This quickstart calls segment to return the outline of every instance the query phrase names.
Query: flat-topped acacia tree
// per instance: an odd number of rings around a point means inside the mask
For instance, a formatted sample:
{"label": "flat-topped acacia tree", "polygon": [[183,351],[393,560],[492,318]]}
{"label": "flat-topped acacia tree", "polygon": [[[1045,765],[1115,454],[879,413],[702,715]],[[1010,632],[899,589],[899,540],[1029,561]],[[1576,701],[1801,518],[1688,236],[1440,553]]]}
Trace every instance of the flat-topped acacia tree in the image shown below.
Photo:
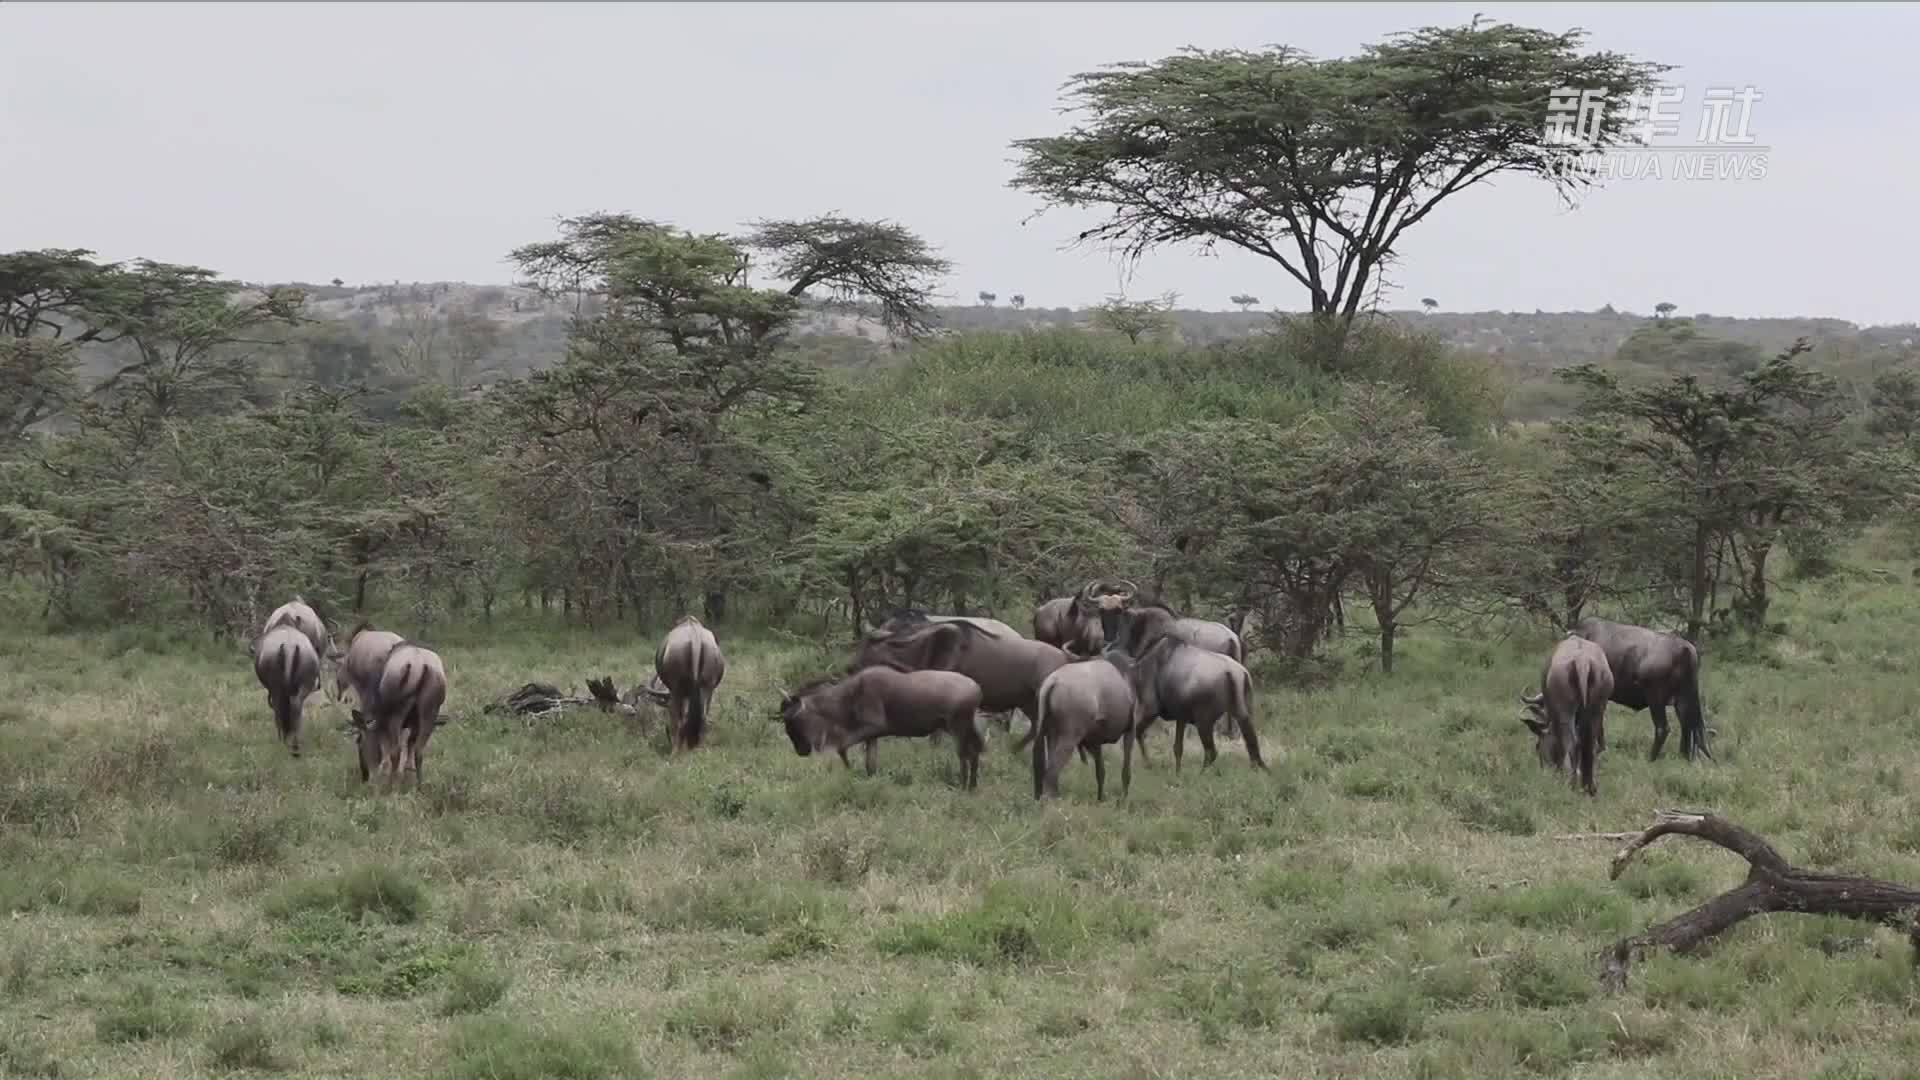
{"label": "flat-topped acacia tree", "polygon": [[1609,107],[1651,90],[1666,67],[1607,52],[1581,53],[1582,31],[1552,32],[1476,20],[1465,27],[1430,27],[1403,33],[1348,58],[1317,59],[1286,45],[1257,51],[1188,49],[1157,61],[1120,63],[1070,79],[1068,97],[1089,120],[1062,134],[1015,141],[1020,156],[1012,186],[1040,196],[1048,206],[1105,208],[1106,219],[1079,234],[1076,242],[1114,244],[1129,260],[1166,244],[1230,245],[1271,260],[1309,293],[1313,315],[1330,321],[1337,346],[1406,232],[1452,195],[1505,172],[1547,180],[1565,198],[1597,181],[1592,152],[1626,142],[1633,123],[1624,109],[1606,107],[1579,129],[1584,142],[1563,142],[1548,135],[1555,90],[1597,91]]}

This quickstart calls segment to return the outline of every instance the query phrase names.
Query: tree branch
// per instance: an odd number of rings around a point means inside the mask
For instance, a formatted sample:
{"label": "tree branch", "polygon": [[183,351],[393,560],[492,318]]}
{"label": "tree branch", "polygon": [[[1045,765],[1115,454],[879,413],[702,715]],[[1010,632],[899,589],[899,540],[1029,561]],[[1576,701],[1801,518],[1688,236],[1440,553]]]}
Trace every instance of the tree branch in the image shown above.
{"label": "tree branch", "polygon": [[1683,914],[1611,945],[1600,954],[1602,984],[1612,990],[1624,989],[1632,962],[1652,949],[1661,948],[1684,955],[1752,915],[1782,912],[1837,915],[1891,925],[1904,925],[1914,945],[1916,963],[1920,963],[1920,922],[1914,919],[1920,907],[1920,890],[1864,877],[1813,872],[1792,867],[1768,841],[1740,826],[1707,812],[1659,810],[1655,822],[1614,855],[1608,877],[1616,880],[1638,853],[1664,836],[1683,835],[1705,840],[1741,856],[1749,862],[1749,872],[1742,884]]}

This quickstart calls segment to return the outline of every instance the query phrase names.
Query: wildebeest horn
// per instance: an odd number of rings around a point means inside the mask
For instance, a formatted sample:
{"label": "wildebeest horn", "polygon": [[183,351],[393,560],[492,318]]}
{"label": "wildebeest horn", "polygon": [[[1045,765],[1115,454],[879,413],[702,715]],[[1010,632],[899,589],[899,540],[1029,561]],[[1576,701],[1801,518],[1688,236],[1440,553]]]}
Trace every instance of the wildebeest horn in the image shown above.
{"label": "wildebeest horn", "polygon": [[1120,587],[1120,591],[1123,596],[1130,598],[1136,595],[1138,591],[1137,587],[1130,581],[1122,580],[1117,583]]}
{"label": "wildebeest horn", "polygon": [[1529,706],[1536,706],[1542,703],[1544,699],[1544,693],[1538,693],[1529,695],[1524,692],[1519,696],[1522,703]]}

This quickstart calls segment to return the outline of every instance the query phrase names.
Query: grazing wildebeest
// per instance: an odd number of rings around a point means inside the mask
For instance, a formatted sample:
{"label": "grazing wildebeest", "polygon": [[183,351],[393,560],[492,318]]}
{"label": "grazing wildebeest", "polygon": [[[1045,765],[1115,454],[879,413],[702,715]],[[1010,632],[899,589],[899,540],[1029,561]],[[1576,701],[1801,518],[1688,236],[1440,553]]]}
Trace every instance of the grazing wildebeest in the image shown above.
{"label": "grazing wildebeest", "polygon": [[1055,645],[1076,656],[1098,656],[1107,644],[1098,615],[1097,606],[1091,594],[1098,582],[1090,584],[1074,596],[1050,599],[1037,607],[1033,617],[1034,639]]}
{"label": "grazing wildebeest", "polygon": [[703,741],[709,719],[712,695],[724,677],[726,661],[714,634],[691,614],[681,617],[669,631],[655,653],[655,670],[669,693],[668,708],[672,750],[676,752],[696,748]]}
{"label": "grazing wildebeest", "polygon": [[1058,775],[1069,759],[1068,748],[1076,748],[1093,761],[1097,801],[1104,801],[1104,746],[1117,740],[1122,743],[1122,797],[1130,791],[1131,761],[1135,740],[1137,699],[1127,674],[1132,660],[1118,649],[1107,649],[1102,656],[1075,661],[1056,669],[1043,683],[1038,694],[1037,737],[1033,741],[1032,766],[1035,799],[1047,792],[1059,797]]}
{"label": "grazing wildebeest", "polygon": [[[886,637],[916,626],[939,622],[970,622],[997,637],[1012,638],[1022,637],[1018,630],[1003,622],[988,617],[941,614],[933,614],[917,608],[899,608],[890,613],[886,619],[867,634],[872,637]],[[1002,709],[983,710],[988,719],[996,724],[1004,731],[1010,731],[1011,724],[1009,711]]]}
{"label": "grazing wildebeest", "polygon": [[1244,739],[1250,764],[1265,770],[1251,716],[1252,704],[1251,678],[1244,666],[1229,656],[1192,645],[1172,631],[1178,616],[1161,603],[1137,600],[1133,589],[1104,597],[1101,615],[1111,645],[1134,659],[1130,679],[1136,698],[1136,739],[1140,739],[1153,720],[1163,716],[1173,721],[1176,772],[1180,769],[1186,724],[1191,723],[1198,729],[1208,766],[1218,757],[1213,738],[1215,723],[1224,716],[1237,724]]}
{"label": "grazing wildebeest", "polygon": [[892,632],[869,634],[860,644],[849,672],[880,664],[891,664],[913,670],[947,670],[966,675],[982,687],[982,709],[991,712],[1020,709],[1029,719],[1029,729],[1016,748],[1024,748],[1033,737],[1037,715],[1036,694],[1042,681],[1070,658],[1058,647],[1018,635],[994,631],[969,618],[904,626]]}
{"label": "grazing wildebeest", "polygon": [[300,735],[305,701],[320,684],[320,657],[309,637],[297,626],[284,624],[269,627],[251,646],[255,675],[266,691],[277,733],[294,758],[301,757]]}
{"label": "grazing wildebeest", "polygon": [[317,657],[326,658],[333,651],[329,633],[324,622],[313,608],[297,595],[293,600],[275,609],[267,618],[262,630],[263,634],[280,626],[290,626],[301,632],[312,644]]}
{"label": "grazing wildebeest", "polygon": [[876,773],[875,741],[884,736],[925,737],[944,732],[954,738],[960,759],[962,783],[967,790],[976,789],[984,740],[975,720],[981,698],[980,686],[967,676],[949,671],[927,670],[914,671],[891,665],[873,665],[844,676],[817,680],[781,697],[780,716],[797,755],[807,756],[816,750],[833,749],[848,767],[847,748],[855,743],[864,745],[867,775]]}
{"label": "grazing wildebeest", "polygon": [[390,631],[375,630],[369,624],[361,623],[349,634],[344,652],[336,651],[328,658],[334,662],[335,675],[331,683],[333,700],[342,701],[348,688],[353,691],[361,708],[364,710],[389,653],[404,640],[401,635]]}
{"label": "grazing wildebeest", "polygon": [[[1694,645],[1678,635],[1654,631],[1644,627],[1592,617],[1581,620],[1571,633],[1598,644],[1604,652],[1615,683],[1609,700],[1635,711],[1650,710],[1655,733],[1648,760],[1660,758],[1668,732],[1666,708],[1671,705],[1679,712],[1683,756],[1692,761],[1697,753],[1711,759],[1700,696],[1698,652]],[[1600,739],[1599,748],[1604,750],[1604,738]]]}
{"label": "grazing wildebeest", "polygon": [[422,779],[424,751],[438,723],[439,712],[447,697],[448,683],[443,662],[438,653],[405,639],[387,651],[377,676],[356,690],[365,713],[355,709],[357,750],[363,781],[375,770],[383,775],[389,787],[404,773],[412,773],[416,786]]}
{"label": "grazing wildebeest", "polygon": [[1521,719],[1535,735],[1537,753],[1542,765],[1567,772],[1571,781],[1591,796],[1597,793],[1594,775],[1598,744],[1603,734],[1604,716],[1609,697],[1613,694],[1615,681],[1604,650],[1595,642],[1570,634],[1557,643],[1542,671],[1539,694],[1520,696],[1528,712]]}

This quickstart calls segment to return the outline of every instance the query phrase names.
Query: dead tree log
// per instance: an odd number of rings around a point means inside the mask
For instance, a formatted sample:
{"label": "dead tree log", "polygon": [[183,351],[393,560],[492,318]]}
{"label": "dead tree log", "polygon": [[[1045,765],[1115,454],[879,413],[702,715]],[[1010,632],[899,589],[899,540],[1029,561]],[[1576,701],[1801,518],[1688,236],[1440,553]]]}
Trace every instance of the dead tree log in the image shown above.
{"label": "dead tree log", "polygon": [[1675,954],[1685,954],[1752,915],[1786,912],[1839,915],[1904,928],[1915,950],[1914,962],[1920,966],[1920,923],[1914,916],[1920,909],[1920,890],[1859,876],[1821,873],[1795,868],[1766,840],[1740,826],[1709,813],[1658,810],[1655,822],[1614,855],[1608,878],[1616,880],[1639,851],[1666,835],[1685,835],[1713,843],[1745,858],[1751,869],[1742,884],[1681,915],[1613,944],[1601,953],[1601,983],[1611,991],[1624,989],[1632,962],[1654,948],[1664,948]]}
{"label": "dead tree log", "polygon": [[490,713],[504,711],[524,717],[532,717],[571,707],[592,706],[606,712],[630,715],[639,713],[638,705],[643,701],[654,704],[663,704],[668,697],[656,674],[651,682],[637,686],[623,697],[617,693],[611,676],[587,680],[588,698],[570,695],[549,684],[530,682],[498,701],[487,706],[485,711]]}

